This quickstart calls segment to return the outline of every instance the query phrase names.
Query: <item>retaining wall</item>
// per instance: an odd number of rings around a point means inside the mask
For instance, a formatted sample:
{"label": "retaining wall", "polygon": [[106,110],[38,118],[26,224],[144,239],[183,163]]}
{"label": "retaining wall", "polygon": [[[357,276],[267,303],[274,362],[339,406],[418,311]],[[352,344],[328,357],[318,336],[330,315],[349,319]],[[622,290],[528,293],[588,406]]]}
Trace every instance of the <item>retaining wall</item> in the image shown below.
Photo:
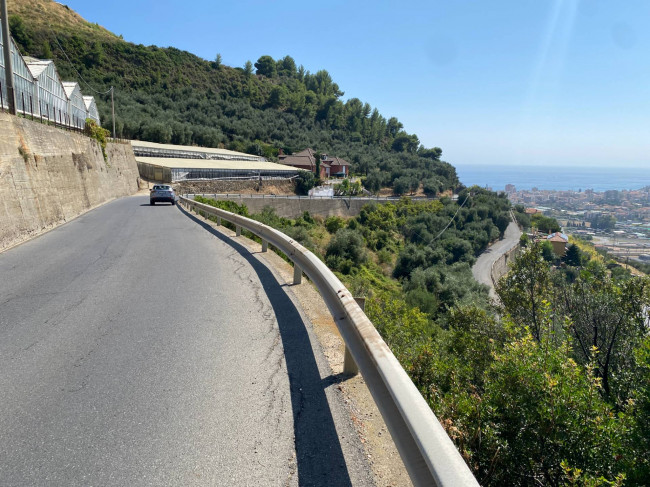
{"label": "retaining wall", "polygon": [[324,198],[322,199],[305,197],[299,198],[288,198],[268,196],[263,197],[259,196],[252,197],[245,195],[213,195],[207,194],[204,196],[218,200],[229,200],[237,203],[247,205],[250,214],[260,213],[265,206],[270,206],[274,208],[279,216],[287,218],[296,218],[302,215],[305,211],[309,212],[312,217],[318,215],[324,217],[334,216],[349,217],[353,217],[359,215],[360,211],[363,206],[372,202],[385,203],[387,200],[358,199]]}
{"label": "retaining wall", "polygon": [[98,142],[85,136],[0,112],[0,250],[39,234],[71,219],[90,209],[114,198],[134,194],[138,189],[138,174],[137,165],[130,145],[109,143],[107,149],[108,161],[105,162]]}
{"label": "retaining wall", "polygon": [[505,253],[501,256],[492,264],[491,271],[491,277],[494,287],[500,279],[509,271],[509,265],[518,255],[520,248],[518,243],[517,245]]}

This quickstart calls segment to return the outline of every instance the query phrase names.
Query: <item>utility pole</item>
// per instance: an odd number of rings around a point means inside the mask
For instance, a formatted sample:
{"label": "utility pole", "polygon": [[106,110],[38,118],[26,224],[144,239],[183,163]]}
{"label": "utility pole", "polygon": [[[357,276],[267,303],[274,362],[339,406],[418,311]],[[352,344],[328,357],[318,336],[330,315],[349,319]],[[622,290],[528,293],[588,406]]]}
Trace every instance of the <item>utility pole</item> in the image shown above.
{"label": "utility pole", "polygon": [[[112,115],[113,135],[114,140],[116,137],[115,121],[114,104],[114,98],[113,96],[114,88],[115,87],[111,86],[111,95]],[[1,0],[4,1],[6,0]]]}
{"label": "utility pole", "polygon": [[7,99],[9,111],[11,114],[16,115],[16,104],[13,75],[13,65],[11,55],[11,37],[9,27],[7,5],[6,0],[0,0],[0,4],[2,19],[3,46],[4,60],[5,76],[7,87]]}

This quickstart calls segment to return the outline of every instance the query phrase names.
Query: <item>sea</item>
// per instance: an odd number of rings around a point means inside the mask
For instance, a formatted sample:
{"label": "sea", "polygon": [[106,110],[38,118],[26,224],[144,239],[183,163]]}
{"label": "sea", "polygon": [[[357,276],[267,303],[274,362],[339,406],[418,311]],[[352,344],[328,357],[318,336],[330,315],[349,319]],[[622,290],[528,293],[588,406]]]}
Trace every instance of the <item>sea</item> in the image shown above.
{"label": "sea", "polygon": [[650,185],[650,165],[645,168],[571,166],[546,166],[484,165],[454,164],[459,178],[464,185],[469,187],[475,185],[489,188],[495,191],[504,191],[506,184],[513,184],[517,190],[530,190],[534,188],[542,190],[565,190],[582,191],[589,189],[600,192],[611,190],[633,190],[642,188]]}

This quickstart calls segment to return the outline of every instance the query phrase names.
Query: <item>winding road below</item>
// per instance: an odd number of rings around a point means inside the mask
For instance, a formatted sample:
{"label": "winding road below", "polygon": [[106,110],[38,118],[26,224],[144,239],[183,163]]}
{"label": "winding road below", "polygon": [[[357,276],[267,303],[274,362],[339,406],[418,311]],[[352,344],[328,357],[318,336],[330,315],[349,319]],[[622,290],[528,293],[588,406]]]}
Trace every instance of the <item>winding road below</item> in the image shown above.
{"label": "winding road below", "polygon": [[497,298],[491,276],[492,265],[504,254],[517,245],[522,233],[516,223],[511,222],[508,226],[504,234],[504,238],[494,243],[483,252],[477,259],[472,268],[472,273],[476,281],[482,284],[489,286],[490,290],[490,297],[494,299]]}

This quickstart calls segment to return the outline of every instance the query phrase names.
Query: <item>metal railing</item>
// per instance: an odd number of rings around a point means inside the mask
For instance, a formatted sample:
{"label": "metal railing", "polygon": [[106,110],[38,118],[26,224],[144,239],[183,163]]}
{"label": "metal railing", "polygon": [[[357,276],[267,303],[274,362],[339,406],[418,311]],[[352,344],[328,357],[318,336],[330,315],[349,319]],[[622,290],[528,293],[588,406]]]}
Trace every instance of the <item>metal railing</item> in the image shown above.
{"label": "metal railing", "polygon": [[346,346],[346,352],[358,366],[391,434],[414,485],[419,486],[479,486],[467,465],[426,402],[373,325],[340,280],[312,253],[290,237],[262,223],[181,196],[178,201],[187,208],[216,217],[218,226],[224,220],[236,225],[236,235],[241,235],[242,227],[262,239],[262,252],[267,251],[269,242],[294,262],[294,284],[300,283],[303,271],[319,290],[332,315]]}

